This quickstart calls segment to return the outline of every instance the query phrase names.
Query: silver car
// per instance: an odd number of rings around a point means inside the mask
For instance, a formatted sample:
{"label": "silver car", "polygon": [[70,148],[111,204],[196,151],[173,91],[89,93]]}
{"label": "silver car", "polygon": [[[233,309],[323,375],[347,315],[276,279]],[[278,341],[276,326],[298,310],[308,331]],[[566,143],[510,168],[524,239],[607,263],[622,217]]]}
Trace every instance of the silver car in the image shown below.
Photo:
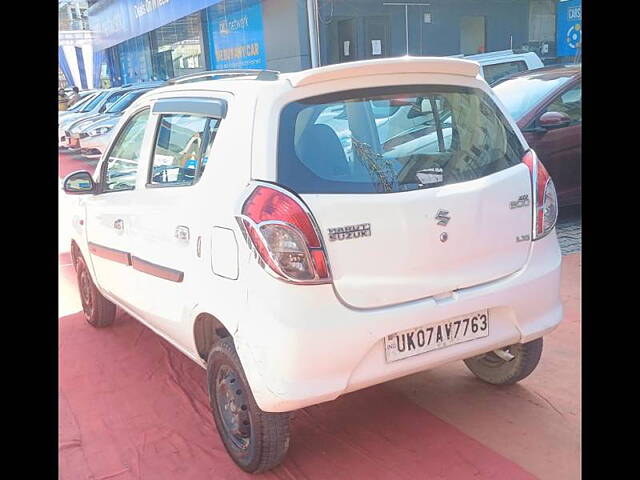
{"label": "silver car", "polygon": [[150,87],[143,89],[138,89],[128,92],[112,105],[101,115],[77,122],[70,130],[72,139],[78,139],[81,153],[88,157],[99,156],[104,152],[111,138],[113,129],[120,119],[125,110],[138,98],[145,93],[152,90]]}
{"label": "silver car", "polygon": [[64,132],[64,139],[60,138],[59,146],[70,148],[80,148],[77,139],[72,139],[70,134],[69,129],[73,124],[81,120],[104,113],[107,109],[131,89],[119,87],[106,90],[100,92],[76,111],[70,113],[59,119],[59,130]]}
{"label": "silver car", "polygon": [[94,91],[86,95],[79,101],[67,110],[59,112],[59,133],[58,137],[59,141],[59,147],[65,147],[66,143],[65,131],[60,125],[62,120],[66,117],[72,114],[77,113],[83,108],[94,98],[98,95],[99,91]]}

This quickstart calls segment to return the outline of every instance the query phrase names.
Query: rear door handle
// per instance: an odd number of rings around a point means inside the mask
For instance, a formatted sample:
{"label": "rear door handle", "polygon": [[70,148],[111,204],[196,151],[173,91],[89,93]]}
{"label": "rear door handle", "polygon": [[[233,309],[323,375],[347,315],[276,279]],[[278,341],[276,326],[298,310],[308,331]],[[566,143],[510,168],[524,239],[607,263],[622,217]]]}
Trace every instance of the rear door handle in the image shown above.
{"label": "rear door handle", "polygon": [[122,219],[118,219],[114,221],[114,227],[116,230],[123,231],[124,229],[124,222]]}

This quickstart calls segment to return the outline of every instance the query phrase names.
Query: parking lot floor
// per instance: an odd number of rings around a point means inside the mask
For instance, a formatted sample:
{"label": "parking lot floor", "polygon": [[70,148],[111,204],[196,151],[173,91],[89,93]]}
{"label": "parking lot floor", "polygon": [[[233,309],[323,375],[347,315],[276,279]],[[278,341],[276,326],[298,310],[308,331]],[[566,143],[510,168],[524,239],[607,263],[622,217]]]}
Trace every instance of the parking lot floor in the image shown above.
{"label": "parking lot floor", "polygon": [[[561,293],[566,312],[562,324],[545,338],[542,360],[531,376],[514,386],[496,387],[479,382],[460,361],[346,395],[332,402],[306,408],[294,413],[289,453],[283,465],[263,476],[267,478],[352,479],[368,478],[501,479],[580,479],[580,252],[563,256]],[[208,406],[204,370],[130,316],[120,311],[113,326],[102,330],[92,328],[82,317],[75,279],[64,237],[65,207],[69,199],[61,198],[61,226],[59,296],[59,477],[63,479],[211,479],[251,478],[233,465],[219,439]],[[61,166],[75,170],[75,166],[61,154]]]}

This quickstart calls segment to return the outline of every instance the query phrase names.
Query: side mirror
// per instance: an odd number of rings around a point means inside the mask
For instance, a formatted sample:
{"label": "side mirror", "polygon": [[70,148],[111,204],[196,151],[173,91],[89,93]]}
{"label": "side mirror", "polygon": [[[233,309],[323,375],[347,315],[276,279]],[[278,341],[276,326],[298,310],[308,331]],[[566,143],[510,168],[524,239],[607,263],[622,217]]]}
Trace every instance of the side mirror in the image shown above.
{"label": "side mirror", "polygon": [[569,116],[564,113],[558,112],[546,112],[539,118],[538,125],[546,130],[561,128],[565,127],[569,125],[571,121]]}
{"label": "side mirror", "polygon": [[77,195],[78,194],[88,194],[95,193],[96,186],[90,173],[86,171],[78,171],[70,174],[63,180],[63,189],[65,193]]}

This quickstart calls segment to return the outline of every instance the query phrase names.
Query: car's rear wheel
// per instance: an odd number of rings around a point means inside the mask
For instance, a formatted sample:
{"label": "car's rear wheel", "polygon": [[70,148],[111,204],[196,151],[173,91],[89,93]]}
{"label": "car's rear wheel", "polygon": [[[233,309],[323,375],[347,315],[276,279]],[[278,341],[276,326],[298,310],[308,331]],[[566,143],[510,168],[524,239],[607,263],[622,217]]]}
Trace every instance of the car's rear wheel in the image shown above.
{"label": "car's rear wheel", "polygon": [[290,414],[264,412],[257,405],[250,389],[231,338],[227,337],[218,341],[209,353],[207,367],[208,388],[212,412],[217,429],[227,451],[236,464],[242,469],[250,473],[257,473],[269,470],[280,464],[284,458],[289,446],[289,432]]}
{"label": "car's rear wheel", "polygon": [[504,385],[513,384],[525,378],[532,373],[538,364],[541,356],[543,345],[542,337],[527,343],[516,344],[503,348],[502,352],[494,353],[494,351],[464,360],[465,364],[477,377],[486,382],[498,385]]}
{"label": "car's rear wheel", "polygon": [[92,280],[86,264],[82,256],[78,255],[75,265],[76,269],[78,286],[82,304],[83,312],[88,323],[95,327],[100,328],[108,326],[113,323],[115,316],[116,306],[100,294]]}

